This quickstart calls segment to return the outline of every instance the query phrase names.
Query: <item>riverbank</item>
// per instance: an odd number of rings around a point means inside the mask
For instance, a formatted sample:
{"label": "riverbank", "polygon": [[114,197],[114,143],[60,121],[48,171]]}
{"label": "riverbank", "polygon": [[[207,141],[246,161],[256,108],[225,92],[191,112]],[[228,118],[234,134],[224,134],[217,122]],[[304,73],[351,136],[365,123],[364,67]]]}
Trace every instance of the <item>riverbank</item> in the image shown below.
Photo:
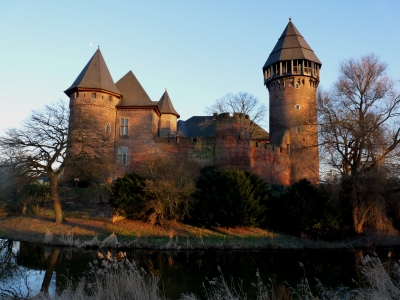
{"label": "riverbank", "polygon": [[0,238],[55,245],[83,247],[141,248],[156,249],[261,249],[323,249],[358,248],[371,248],[381,246],[391,246],[400,245],[400,235],[382,235],[372,233],[361,236],[348,238],[335,242],[320,241],[292,236],[276,232],[263,228],[223,228],[203,229],[173,221],[166,222],[163,226],[150,224],[132,220],[121,220],[113,223],[107,218],[100,219],[67,218],[66,224],[55,224],[52,216],[44,214],[40,215],[7,216],[4,212],[0,212]]}

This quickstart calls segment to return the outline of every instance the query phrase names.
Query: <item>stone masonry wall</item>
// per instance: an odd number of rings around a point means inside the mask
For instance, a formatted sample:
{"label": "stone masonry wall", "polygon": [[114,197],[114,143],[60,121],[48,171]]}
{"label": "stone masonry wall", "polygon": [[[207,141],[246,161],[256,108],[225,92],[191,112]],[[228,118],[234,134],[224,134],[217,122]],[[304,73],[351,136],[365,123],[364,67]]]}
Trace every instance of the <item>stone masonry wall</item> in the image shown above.
{"label": "stone masonry wall", "polygon": [[264,144],[260,144],[256,142],[251,142],[251,172],[256,173],[269,184],[277,184],[286,186],[290,184],[290,157],[287,149],[275,146]]}
{"label": "stone masonry wall", "polygon": [[[149,108],[150,109],[118,109],[116,123],[118,128],[115,143],[116,160],[118,163],[118,148],[127,148],[127,162],[125,165],[121,164],[117,164],[114,178],[123,176],[127,172],[136,171],[138,165],[147,158],[157,153],[158,151],[155,146],[154,141],[154,137],[157,133],[157,129],[154,125],[158,117],[154,110]],[[128,135],[120,135],[120,125],[121,119],[128,119]]]}
{"label": "stone masonry wall", "polygon": [[270,97],[270,141],[271,145],[281,146],[281,141],[286,130],[290,132],[291,179],[292,184],[300,179],[307,178],[316,184],[319,173],[318,142],[316,99],[316,90],[318,83],[315,79],[307,76],[291,76],[274,80],[268,86]]}
{"label": "stone masonry wall", "polygon": [[238,168],[244,170],[250,170],[250,121],[247,115],[236,113],[232,116],[227,113],[219,114],[216,120],[215,139],[215,166],[223,168]]}
{"label": "stone masonry wall", "polygon": [[[108,175],[108,170],[113,168],[114,159],[114,149],[115,123],[116,110],[115,106],[119,100],[117,97],[101,92],[92,91],[88,92],[81,91],[70,94],[70,117],[69,121],[70,127],[69,139],[73,141],[73,147],[68,149],[67,156],[76,158],[69,161],[64,171],[64,176],[66,180],[82,177],[83,173],[92,174],[104,172],[104,180],[109,180]],[[98,165],[94,166],[85,166],[85,162],[89,164],[89,160],[85,161],[85,157],[82,153],[95,158]],[[88,168],[84,173],[82,168]]]}
{"label": "stone masonry wall", "polygon": [[159,135],[162,136],[175,136],[177,131],[177,116],[176,116],[172,114],[163,114],[160,116],[159,123]]}

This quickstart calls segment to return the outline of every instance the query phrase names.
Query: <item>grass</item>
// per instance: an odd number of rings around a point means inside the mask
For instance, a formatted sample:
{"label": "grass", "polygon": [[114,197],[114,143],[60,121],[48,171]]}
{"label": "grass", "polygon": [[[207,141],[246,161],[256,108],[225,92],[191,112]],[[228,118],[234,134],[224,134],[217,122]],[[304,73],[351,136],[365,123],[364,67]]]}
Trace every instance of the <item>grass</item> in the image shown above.
{"label": "grass", "polygon": [[180,249],[310,249],[326,249],[343,248],[351,246],[355,248],[382,245],[391,245],[400,244],[399,236],[385,236],[372,234],[352,239],[335,242],[327,242],[292,236],[261,228],[244,228],[246,227],[204,229],[173,221],[169,221],[160,226],[133,220],[122,220],[112,223],[110,217],[98,217],[92,220],[89,213],[66,212],[67,222],[63,224],[54,224],[51,210],[43,210],[41,215],[8,216],[5,212],[0,210],[0,238],[6,238],[16,240],[52,244],[75,246],[106,246],[106,239],[114,234],[113,247],[126,248]]}

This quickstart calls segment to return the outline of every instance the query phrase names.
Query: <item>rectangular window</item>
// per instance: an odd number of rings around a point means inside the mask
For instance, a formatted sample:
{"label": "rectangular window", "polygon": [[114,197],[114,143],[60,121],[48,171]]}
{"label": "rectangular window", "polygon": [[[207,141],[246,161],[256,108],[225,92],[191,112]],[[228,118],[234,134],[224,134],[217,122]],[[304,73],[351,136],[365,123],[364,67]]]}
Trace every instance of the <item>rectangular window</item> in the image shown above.
{"label": "rectangular window", "polygon": [[120,147],[118,148],[117,159],[117,164],[120,165],[126,165],[127,163],[127,153],[128,148],[126,147]]}
{"label": "rectangular window", "polygon": [[123,136],[128,136],[128,120],[130,119],[126,119],[122,118],[120,120],[120,135]]}
{"label": "rectangular window", "polygon": [[96,98],[96,93],[92,93],[92,98]]}

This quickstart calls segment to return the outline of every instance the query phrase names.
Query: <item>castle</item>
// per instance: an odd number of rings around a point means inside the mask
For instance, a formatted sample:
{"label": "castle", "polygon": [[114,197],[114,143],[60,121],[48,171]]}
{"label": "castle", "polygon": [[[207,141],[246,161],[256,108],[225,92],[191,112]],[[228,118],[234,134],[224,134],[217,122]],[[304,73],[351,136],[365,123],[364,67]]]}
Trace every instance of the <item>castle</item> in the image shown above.
{"label": "castle", "polygon": [[[185,121],[179,120],[179,114],[174,107],[166,90],[158,101],[152,101],[131,70],[115,84],[99,48],[73,83],[65,92],[70,99],[70,127],[73,131],[78,121],[83,119],[90,120],[91,126],[101,130],[102,134],[113,142],[112,155],[115,164],[107,177],[112,178],[123,176],[124,173],[139,170],[142,163],[149,158],[166,156],[191,159],[203,166],[214,165],[220,168],[238,168],[256,173],[267,182],[277,184],[288,185],[304,177],[314,183],[318,183],[319,171],[317,124],[316,89],[319,83],[319,73],[322,64],[289,18],[289,22],[269,56],[263,68],[264,83],[269,92],[270,134],[258,126],[255,133],[251,134],[249,116],[236,112],[232,117],[229,113],[215,114],[211,116],[195,116]],[[75,178],[72,167],[69,171],[70,177]],[[73,151],[67,155],[73,156]]]}

